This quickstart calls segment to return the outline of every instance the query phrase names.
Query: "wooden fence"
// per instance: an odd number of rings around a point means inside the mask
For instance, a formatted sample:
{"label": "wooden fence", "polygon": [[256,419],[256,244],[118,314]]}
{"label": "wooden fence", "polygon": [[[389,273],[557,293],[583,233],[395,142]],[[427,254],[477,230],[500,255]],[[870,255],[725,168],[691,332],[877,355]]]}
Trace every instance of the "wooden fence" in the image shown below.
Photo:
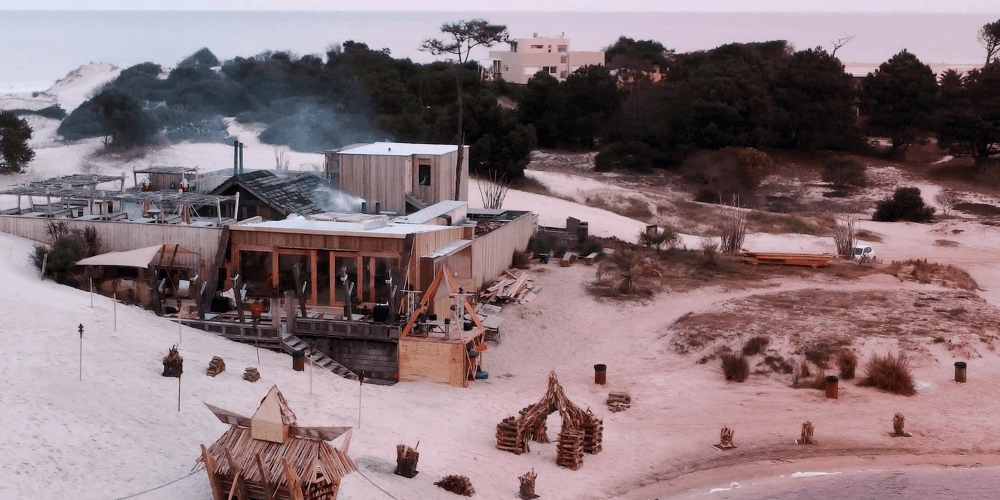
{"label": "wooden fence", "polygon": [[485,235],[475,238],[473,242],[472,279],[474,284],[477,289],[490,282],[506,270],[510,268],[514,251],[525,251],[531,237],[537,231],[537,214],[527,213],[517,219]]}
{"label": "wooden fence", "polygon": [[[177,224],[158,224],[134,223],[123,221],[81,221],[70,219],[55,219],[55,221],[63,222],[71,229],[95,228],[99,237],[102,252],[127,251],[168,243],[175,243],[192,250],[201,255],[204,264],[209,265],[215,257],[218,249],[222,227],[195,227]],[[44,243],[52,243],[48,233],[48,225],[54,219],[12,216],[0,216],[0,231]]]}

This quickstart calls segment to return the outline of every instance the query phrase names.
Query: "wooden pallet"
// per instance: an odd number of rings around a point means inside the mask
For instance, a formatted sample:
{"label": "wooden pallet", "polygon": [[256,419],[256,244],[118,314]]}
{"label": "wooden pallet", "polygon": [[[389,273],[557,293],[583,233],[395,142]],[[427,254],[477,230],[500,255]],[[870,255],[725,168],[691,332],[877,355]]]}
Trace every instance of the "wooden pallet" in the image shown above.
{"label": "wooden pallet", "polygon": [[741,255],[743,261],[755,265],[763,264],[770,265],[786,265],[816,267],[828,267],[833,256],[828,254],[777,253],[766,253],[746,252]]}

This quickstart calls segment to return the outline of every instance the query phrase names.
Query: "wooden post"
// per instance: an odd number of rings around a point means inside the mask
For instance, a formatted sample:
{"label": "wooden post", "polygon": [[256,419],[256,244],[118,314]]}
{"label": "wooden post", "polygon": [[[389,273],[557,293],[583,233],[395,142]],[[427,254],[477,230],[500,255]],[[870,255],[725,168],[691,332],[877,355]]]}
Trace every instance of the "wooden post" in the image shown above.
{"label": "wooden post", "polygon": [[285,473],[287,486],[292,500],[305,500],[304,497],[300,481],[291,465],[287,459],[282,459],[283,467]]}
{"label": "wooden post", "polygon": [[225,455],[228,462],[230,470],[234,473],[234,485],[238,488],[240,495],[240,499],[247,498],[245,499],[250,499],[246,484],[243,477],[244,473],[232,455],[229,449],[225,449]]}
{"label": "wooden post", "polygon": [[[41,276],[43,280],[44,278],[47,265],[47,261],[48,253],[43,254],[43,261],[41,271]],[[8,259],[9,260],[10,256]]]}
{"label": "wooden post", "polygon": [[181,314],[181,310],[182,304],[179,296],[177,299],[177,318],[179,338],[178,344],[182,343],[182,331]]}
{"label": "wooden post", "polygon": [[361,429],[362,411],[362,400],[363,376],[359,375],[359,413],[358,428]]}
{"label": "wooden post", "polygon": [[201,447],[203,460],[207,472],[212,493],[213,500],[224,500],[224,494],[217,471],[217,466],[214,458],[205,446],[202,443]]}
{"label": "wooden post", "polygon": [[93,278],[90,278],[90,296],[91,302],[90,307],[93,308]]}
{"label": "wooden post", "polygon": [[114,322],[113,331],[116,331],[117,320],[116,309],[117,301],[117,297],[116,292],[113,296],[113,314]]}
{"label": "wooden post", "polygon": [[233,279],[234,286],[233,287],[235,300],[237,309],[238,319],[240,323],[244,323],[243,302],[242,291],[241,291],[243,283],[241,276],[237,274]]}
{"label": "wooden post", "polygon": [[181,382],[182,374],[178,374],[177,378],[178,380],[178,386],[177,407],[177,411],[180,412],[181,410]]}
{"label": "wooden post", "polygon": [[285,291],[285,311],[287,330],[288,334],[293,334],[295,330],[295,319],[296,315],[295,310],[295,291]]}
{"label": "wooden post", "polygon": [[83,358],[82,354],[83,346],[83,334],[84,328],[82,324],[79,324],[78,328],[80,337],[80,348],[79,371],[79,380],[82,381],[82,362]]}
{"label": "wooden post", "polygon": [[262,478],[263,482],[262,486],[265,494],[265,500],[275,500],[276,498],[275,494],[276,488],[272,489],[271,485],[272,481],[269,469],[264,466],[262,457],[260,453],[256,453],[256,463]]}

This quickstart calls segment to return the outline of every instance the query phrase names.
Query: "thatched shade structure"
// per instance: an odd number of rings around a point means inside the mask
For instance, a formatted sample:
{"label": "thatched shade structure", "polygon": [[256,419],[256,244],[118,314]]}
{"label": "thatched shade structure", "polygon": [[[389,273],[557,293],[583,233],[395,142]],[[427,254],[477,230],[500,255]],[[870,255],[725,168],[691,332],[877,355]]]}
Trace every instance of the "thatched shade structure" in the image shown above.
{"label": "thatched shade structure", "polygon": [[[249,500],[335,500],[339,491],[341,479],[348,474],[357,470],[356,463],[346,454],[350,441],[349,427],[299,427],[295,425],[295,417],[275,385],[270,391],[252,419],[207,405],[221,421],[232,424],[231,428],[209,447],[202,446],[202,456],[197,460],[204,465],[208,474],[214,500],[224,500],[231,497]],[[348,432],[340,449],[331,446],[328,442]],[[277,432],[267,429],[274,425],[278,426]]]}

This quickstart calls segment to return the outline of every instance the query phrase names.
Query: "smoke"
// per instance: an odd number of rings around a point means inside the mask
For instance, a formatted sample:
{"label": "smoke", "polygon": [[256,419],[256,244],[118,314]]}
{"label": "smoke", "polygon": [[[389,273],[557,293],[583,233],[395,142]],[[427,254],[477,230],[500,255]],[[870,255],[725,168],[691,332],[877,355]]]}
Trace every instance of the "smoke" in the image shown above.
{"label": "smoke", "polygon": [[323,186],[315,188],[311,195],[313,203],[326,211],[342,213],[360,213],[364,199],[338,190]]}
{"label": "smoke", "polygon": [[289,146],[292,150],[302,152],[314,152],[359,142],[371,142],[375,136],[367,114],[349,112],[334,104],[315,97],[295,97],[276,100],[264,111],[243,113],[237,118],[243,122],[259,122],[267,125],[258,138],[262,143]]}

